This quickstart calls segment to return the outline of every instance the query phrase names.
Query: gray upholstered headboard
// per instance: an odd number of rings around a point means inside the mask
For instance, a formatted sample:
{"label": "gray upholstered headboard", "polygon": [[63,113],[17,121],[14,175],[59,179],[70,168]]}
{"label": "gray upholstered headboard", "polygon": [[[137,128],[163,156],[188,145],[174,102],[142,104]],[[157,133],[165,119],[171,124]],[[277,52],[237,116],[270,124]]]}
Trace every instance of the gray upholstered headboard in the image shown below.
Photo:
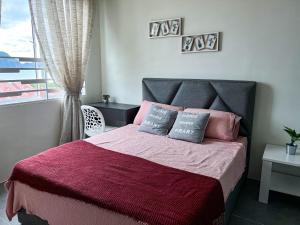
{"label": "gray upholstered headboard", "polygon": [[242,117],[241,123],[240,134],[248,137],[248,142],[251,142],[252,125],[253,119],[256,86],[256,82],[248,81],[222,80],[183,79],[172,79],[150,78],[143,78],[143,99],[156,102],[187,107],[202,108],[206,108],[224,111],[232,112]]}
{"label": "gray upholstered headboard", "polygon": [[256,82],[248,81],[222,80],[185,79],[174,79],[152,78],[144,78],[142,83],[143,99],[145,100],[174,105],[197,108],[205,108],[218,110],[232,112],[242,117],[240,129],[240,135],[246,136],[248,138],[247,161],[247,165],[246,172],[248,169],[249,161],[253,119],[256,87]]}

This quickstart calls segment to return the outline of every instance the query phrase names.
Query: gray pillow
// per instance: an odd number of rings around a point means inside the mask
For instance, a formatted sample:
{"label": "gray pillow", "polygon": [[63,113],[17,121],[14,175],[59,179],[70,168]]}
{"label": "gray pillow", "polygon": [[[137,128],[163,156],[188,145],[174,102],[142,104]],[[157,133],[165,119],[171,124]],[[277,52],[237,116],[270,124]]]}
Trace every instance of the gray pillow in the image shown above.
{"label": "gray pillow", "polygon": [[173,125],[177,115],[177,111],[168,110],[161,107],[153,104],[147,114],[144,120],[140,126],[138,130],[139,131],[141,131],[153,134],[162,135],[167,135],[172,126]]}
{"label": "gray pillow", "polygon": [[178,112],[178,114],[175,122],[169,134],[169,137],[175,139],[182,140],[195,143],[201,143],[203,140],[210,114],[208,113],[196,113],[182,112]]}

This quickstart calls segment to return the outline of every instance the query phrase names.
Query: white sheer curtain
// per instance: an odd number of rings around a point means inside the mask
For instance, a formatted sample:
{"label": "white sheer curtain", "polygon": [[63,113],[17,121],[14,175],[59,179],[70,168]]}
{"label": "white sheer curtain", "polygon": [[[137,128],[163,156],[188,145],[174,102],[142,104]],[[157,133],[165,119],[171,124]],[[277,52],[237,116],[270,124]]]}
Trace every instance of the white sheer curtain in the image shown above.
{"label": "white sheer curtain", "polygon": [[2,5],[2,0],[0,0],[0,26],[1,24],[1,19]]}
{"label": "white sheer curtain", "polygon": [[82,138],[83,134],[82,116],[80,108],[80,95],[84,80],[89,51],[92,27],[94,15],[95,4],[95,0],[29,0],[30,10],[34,28],[41,48],[41,53],[50,74],[57,84],[64,88],[66,93],[64,101],[62,129],[60,140],[60,144]]}

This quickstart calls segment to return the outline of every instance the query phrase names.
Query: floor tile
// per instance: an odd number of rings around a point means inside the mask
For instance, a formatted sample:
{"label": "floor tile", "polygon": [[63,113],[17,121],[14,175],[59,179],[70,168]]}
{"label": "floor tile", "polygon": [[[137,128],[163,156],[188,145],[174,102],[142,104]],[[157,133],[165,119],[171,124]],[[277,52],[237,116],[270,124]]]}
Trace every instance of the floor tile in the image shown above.
{"label": "floor tile", "polygon": [[270,192],[269,200],[269,204],[265,204],[258,202],[259,186],[259,182],[251,180],[248,180],[246,184],[243,188],[238,200],[236,208],[234,214],[240,217],[266,225],[300,225],[300,198],[296,197],[275,192]]}
{"label": "floor tile", "polygon": [[230,225],[265,225],[257,221],[252,221],[254,220],[244,218],[236,215],[234,214],[231,216]]}

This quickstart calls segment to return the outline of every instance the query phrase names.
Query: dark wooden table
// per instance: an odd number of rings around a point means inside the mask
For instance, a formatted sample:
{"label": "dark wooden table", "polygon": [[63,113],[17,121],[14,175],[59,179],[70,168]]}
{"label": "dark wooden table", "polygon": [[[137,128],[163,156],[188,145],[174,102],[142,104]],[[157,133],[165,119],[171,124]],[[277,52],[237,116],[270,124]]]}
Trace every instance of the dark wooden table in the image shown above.
{"label": "dark wooden table", "polygon": [[88,104],[100,110],[103,115],[105,120],[105,124],[109,126],[113,126],[117,127],[124,126],[128,124],[132,123],[138,111],[140,106],[136,105],[125,104],[119,103],[111,103],[97,102],[99,103],[96,103]]}

